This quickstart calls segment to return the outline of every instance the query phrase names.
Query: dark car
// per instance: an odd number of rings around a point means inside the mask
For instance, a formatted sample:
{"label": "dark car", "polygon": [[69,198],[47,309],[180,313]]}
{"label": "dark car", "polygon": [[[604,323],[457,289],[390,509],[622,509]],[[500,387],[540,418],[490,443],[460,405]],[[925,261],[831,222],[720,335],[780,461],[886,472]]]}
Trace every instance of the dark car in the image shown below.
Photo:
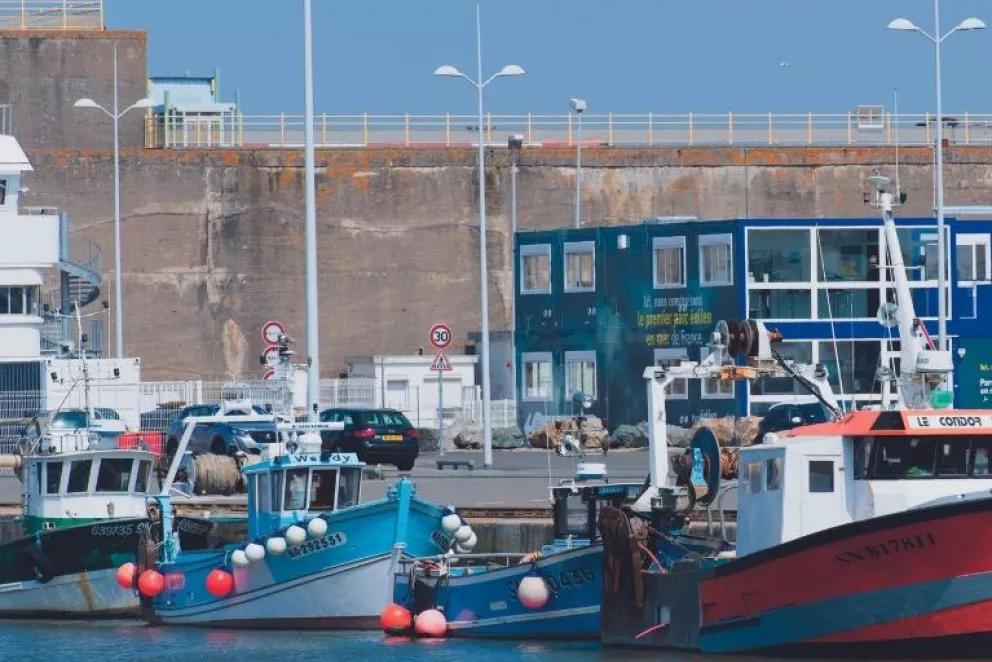
{"label": "dark car", "polygon": [[419,453],[418,432],[401,412],[389,409],[331,408],[320,413],[321,422],[340,422],[345,425],[342,431],[322,432],[323,449],[329,451],[355,452],[363,462],[371,464],[382,463],[395,465],[400,471],[410,471]]}
{"label": "dark car", "polygon": [[[203,453],[228,454],[234,455],[238,453],[259,454],[263,445],[277,441],[278,435],[275,423],[271,421],[259,421],[255,422],[240,422],[236,424],[216,423],[198,425],[193,432],[186,450],[196,455]],[[166,433],[166,453],[169,457],[174,454],[183,435],[187,418],[193,416],[215,416],[222,412],[220,405],[207,403],[184,407],[170,423]],[[245,415],[250,414],[269,415],[265,410],[257,406],[245,407],[241,409],[228,409],[224,415]]]}
{"label": "dark car", "polygon": [[754,442],[761,443],[766,433],[789,430],[799,426],[828,422],[831,418],[825,406],[819,402],[810,402],[808,403],[780,403],[771,406],[759,424],[757,436]]}

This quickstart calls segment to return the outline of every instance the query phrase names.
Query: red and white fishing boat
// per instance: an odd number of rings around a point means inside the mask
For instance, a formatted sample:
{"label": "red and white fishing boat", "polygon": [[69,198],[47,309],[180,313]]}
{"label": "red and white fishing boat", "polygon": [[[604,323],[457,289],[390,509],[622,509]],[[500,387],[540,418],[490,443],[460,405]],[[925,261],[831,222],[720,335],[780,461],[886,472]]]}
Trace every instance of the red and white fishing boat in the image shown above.
{"label": "red and white fishing boat", "polygon": [[[900,371],[882,376],[898,382],[898,388],[888,388],[882,410],[839,413],[833,421],[766,436],[762,443],[739,450],[736,544],[680,534],[696,497],[696,483],[714,489],[715,444],[694,443],[695,477],[683,472],[679,482],[671,476],[664,430],[664,388],[675,377],[736,378],[793,372],[829,408],[837,408],[823,371],[772,363],[774,334],[751,322],[755,338],[722,337],[708,361],[666,369],[648,368],[652,471],[651,487],[640,501],[639,513],[611,510],[600,521],[606,546],[603,633],[605,643],[735,653],[775,650],[797,653],[851,652],[892,656],[988,656],[992,642],[992,417],[992,411],[937,410],[952,369],[950,353],[935,346],[915,316],[892,214],[894,200],[883,177],[873,177],[877,205],[882,209],[897,302],[885,304],[879,318],[899,327]],[[748,349],[750,367],[725,365],[726,348]]]}

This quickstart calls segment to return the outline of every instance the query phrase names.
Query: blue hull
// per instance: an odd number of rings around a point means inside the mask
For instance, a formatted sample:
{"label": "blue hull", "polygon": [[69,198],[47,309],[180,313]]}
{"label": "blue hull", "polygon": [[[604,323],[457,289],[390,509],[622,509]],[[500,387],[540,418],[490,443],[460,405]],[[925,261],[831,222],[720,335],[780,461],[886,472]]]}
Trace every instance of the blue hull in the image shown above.
{"label": "blue hull", "polygon": [[[506,638],[598,638],[600,629],[600,607],[602,596],[602,571],[603,551],[601,545],[593,545],[551,554],[535,562],[458,576],[452,575],[436,579],[417,578],[418,586],[411,588],[409,575],[397,575],[394,592],[395,602],[420,610],[435,606],[447,616],[449,636]],[[543,577],[552,594],[546,605],[538,609],[527,609],[517,599],[517,588],[521,580],[528,575]]]}

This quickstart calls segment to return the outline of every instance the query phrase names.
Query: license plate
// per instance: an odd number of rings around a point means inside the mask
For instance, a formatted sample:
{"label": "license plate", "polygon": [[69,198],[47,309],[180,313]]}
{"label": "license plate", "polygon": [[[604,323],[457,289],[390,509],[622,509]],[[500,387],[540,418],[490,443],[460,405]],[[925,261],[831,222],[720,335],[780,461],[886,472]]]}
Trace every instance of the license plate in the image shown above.
{"label": "license plate", "polygon": [[403,435],[391,434],[387,434],[382,437],[384,441],[391,442],[399,442],[403,440]]}

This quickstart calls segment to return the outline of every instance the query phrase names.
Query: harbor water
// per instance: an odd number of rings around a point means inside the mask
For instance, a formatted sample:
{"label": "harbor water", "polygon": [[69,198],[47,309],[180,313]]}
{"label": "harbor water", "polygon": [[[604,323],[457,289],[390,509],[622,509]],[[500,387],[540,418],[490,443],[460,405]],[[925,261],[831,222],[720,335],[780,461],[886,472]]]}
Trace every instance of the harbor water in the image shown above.
{"label": "harbor water", "polygon": [[668,662],[704,662],[719,660],[738,662],[758,662],[764,659],[787,662],[786,658],[775,658],[712,656],[663,651],[645,651],[617,648],[601,648],[597,642],[554,641],[424,640],[385,636],[377,632],[250,631],[152,627],[137,621],[48,622],[44,621],[6,621],[0,630],[0,659],[10,659],[15,650],[19,658],[37,662],[85,660],[89,662],[192,660],[196,662],[271,660],[289,661],[296,660],[361,660],[365,662],[392,659],[433,662],[463,662],[467,660],[483,660],[487,662],[563,660],[578,662],[609,660],[664,660]]}

